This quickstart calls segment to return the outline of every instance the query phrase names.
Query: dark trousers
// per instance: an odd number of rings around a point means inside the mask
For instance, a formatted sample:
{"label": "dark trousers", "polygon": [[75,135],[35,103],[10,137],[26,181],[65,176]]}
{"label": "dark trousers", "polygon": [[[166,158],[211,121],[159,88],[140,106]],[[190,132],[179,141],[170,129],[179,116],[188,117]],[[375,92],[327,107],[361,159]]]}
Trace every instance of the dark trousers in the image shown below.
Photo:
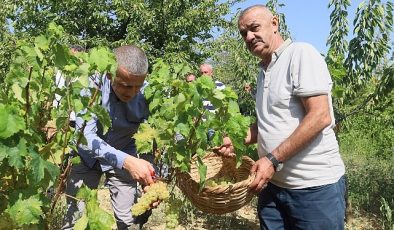
{"label": "dark trousers", "polygon": [[280,230],[284,229],[289,230],[297,229],[304,230],[310,229],[317,230],[343,230],[345,217],[345,200],[346,186],[345,177],[343,176],[336,183],[302,189],[287,189],[279,187],[271,183],[260,193],[258,204],[258,214],[260,221],[261,230]]}

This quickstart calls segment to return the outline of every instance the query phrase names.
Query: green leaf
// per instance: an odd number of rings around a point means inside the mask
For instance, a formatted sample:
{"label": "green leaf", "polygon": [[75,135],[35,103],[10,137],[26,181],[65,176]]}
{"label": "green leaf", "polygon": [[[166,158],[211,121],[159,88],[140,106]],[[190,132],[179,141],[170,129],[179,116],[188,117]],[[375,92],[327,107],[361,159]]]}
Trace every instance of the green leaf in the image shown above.
{"label": "green leaf", "polygon": [[49,48],[49,42],[45,35],[40,35],[35,38],[35,46],[44,51],[48,50]]}
{"label": "green leaf", "polygon": [[88,216],[87,218],[86,213],[84,213],[81,218],[80,218],[75,222],[74,229],[77,230],[85,230],[87,228],[88,222]]}
{"label": "green leaf", "polygon": [[230,100],[228,105],[228,109],[229,113],[233,114],[235,113],[239,113],[240,111],[239,106],[237,102],[233,100]]}
{"label": "green leaf", "polygon": [[41,207],[43,205],[41,201],[35,197],[31,197],[29,198],[24,200],[20,199],[13,205],[5,211],[10,215],[14,222],[20,226],[31,224],[35,224],[39,223],[40,219],[43,214]]}
{"label": "green leaf", "polygon": [[8,159],[9,165],[18,169],[22,168],[24,165],[23,161],[22,156],[19,152],[19,148],[17,147],[11,147],[13,148],[8,148]]}
{"label": "green leaf", "polygon": [[79,199],[90,199],[88,198],[95,195],[91,193],[93,192],[93,191],[84,185],[79,189],[79,190],[76,196]]}
{"label": "green leaf", "polygon": [[46,161],[38,154],[34,152],[30,151],[30,155],[32,158],[30,165],[31,163],[31,169],[33,173],[32,176],[31,174],[33,180],[37,183],[44,179],[45,175],[46,170],[54,181],[59,174],[59,170],[57,166],[52,163],[48,161]]}
{"label": "green leaf", "polygon": [[89,86],[88,85],[88,80],[90,64],[88,63],[82,63],[82,64],[78,66],[77,71],[76,69],[75,74],[79,77],[78,80],[78,81],[83,82],[87,82],[87,84],[81,84],[85,87]]}
{"label": "green leaf", "polygon": [[2,165],[3,161],[3,160],[7,158],[9,154],[8,153],[8,147],[6,146],[1,143],[0,144],[0,166]]}
{"label": "green leaf", "polygon": [[54,54],[54,59],[55,65],[61,69],[67,64],[67,59],[69,56],[69,51],[64,49],[66,48],[60,45],[56,45],[54,48],[55,56]]}
{"label": "green leaf", "polygon": [[154,98],[153,100],[149,105],[149,111],[154,111],[156,107],[160,104],[162,100],[159,98]]}
{"label": "green leaf", "polygon": [[161,66],[160,70],[157,71],[157,73],[160,79],[164,79],[168,78],[169,74],[170,76],[170,71],[169,66],[165,65],[163,66]]}
{"label": "green leaf", "polygon": [[40,61],[42,61],[44,58],[44,56],[40,49],[36,46],[34,48],[36,54]]}
{"label": "green leaf", "polygon": [[[113,216],[100,208],[97,196],[97,190],[92,190],[85,186],[82,186],[79,190],[77,194],[77,198],[82,199],[85,201],[86,205],[86,211],[85,213],[87,214],[88,222],[89,229],[106,229],[111,230],[112,225],[115,223]],[[81,220],[81,222],[85,222],[85,220]],[[82,225],[84,223],[81,223],[81,227]]]}
{"label": "green leaf", "polygon": [[82,111],[85,107],[82,102],[81,100],[75,99],[73,101],[73,110],[76,111]]}
{"label": "green leaf", "polygon": [[[64,68],[65,71],[70,72],[76,71],[78,68],[78,66],[74,64],[68,64],[70,65],[65,65]],[[81,64],[83,65],[79,65],[81,66],[87,64],[85,63]]]}
{"label": "green leaf", "polygon": [[202,89],[213,89],[215,88],[215,84],[212,80],[212,78],[207,76],[202,76],[204,77],[201,77],[196,80],[199,84]]}
{"label": "green leaf", "polygon": [[74,156],[71,160],[71,161],[73,165],[77,165],[81,163],[81,158],[78,156]]}
{"label": "green leaf", "polygon": [[0,138],[4,139],[9,137],[16,133],[25,128],[25,126],[23,118],[15,114],[13,114],[9,106],[2,104],[0,104]]}
{"label": "green leaf", "polygon": [[100,208],[98,202],[95,202],[94,205],[89,205],[92,203],[88,203],[89,217],[88,215],[89,221],[89,229],[112,230],[112,226],[115,222],[113,216]]}
{"label": "green leaf", "polygon": [[225,99],[226,96],[225,95],[221,90],[215,89],[214,92],[214,98],[219,99],[217,100],[221,100]]}
{"label": "green leaf", "polygon": [[108,112],[100,105],[97,105],[97,104],[92,107],[94,108],[91,108],[91,112],[96,115],[100,122],[103,127],[103,132],[106,133],[111,125],[111,119],[109,116]]}
{"label": "green leaf", "polygon": [[175,131],[180,133],[181,135],[186,137],[189,136],[190,128],[188,124],[182,123],[178,123],[174,129]]}
{"label": "green leaf", "polygon": [[89,53],[89,63],[92,67],[96,67],[96,70],[102,73],[106,72],[111,70],[111,65],[117,65],[114,56],[115,55],[106,48],[101,47],[99,48],[93,48]]}
{"label": "green leaf", "polygon": [[23,91],[22,88],[18,85],[20,84],[13,84],[12,87],[11,87],[15,97],[19,102],[24,103],[25,103],[25,98],[23,98],[23,93],[22,95]]}
{"label": "green leaf", "polygon": [[198,170],[200,178],[199,185],[199,190],[200,192],[203,187],[204,189],[204,185],[206,180],[207,169],[207,166],[205,165],[204,164],[201,158],[199,157],[197,157],[197,163],[198,161],[197,167],[198,165]]}
{"label": "green leaf", "polygon": [[180,104],[178,103],[182,103],[186,101],[186,98],[184,94],[183,93],[179,93],[176,97],[175,99],[175,103]]}

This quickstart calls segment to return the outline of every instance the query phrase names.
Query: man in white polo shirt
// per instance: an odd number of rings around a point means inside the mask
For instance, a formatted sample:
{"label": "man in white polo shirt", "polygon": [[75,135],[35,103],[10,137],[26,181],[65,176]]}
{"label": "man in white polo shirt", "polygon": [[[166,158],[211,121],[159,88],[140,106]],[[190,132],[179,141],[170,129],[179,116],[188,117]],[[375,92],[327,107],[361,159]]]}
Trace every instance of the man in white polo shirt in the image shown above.
{"label": "man in white polo shirt", "polygon": [[[345,201],[345,167],[340,155],[337,141],[333,130],[334,124],[334,119],[331,94],[332,81],[323,57],[310,44],[295,42],[288,40],[284,41],[279,32],[279,20],[264,5],[255,5],[244,10],[239,16],[238,25],[241,36],[250,52],[261,59],[260,65],[261,70],[257,80],[256,107],[257,123],[251,127],[245,140],[246,144],[257,143],[260,158],[251,169],[252,173],[256,173],[255,179],[249,187],[259,193],[258,212],[261,229],[344,229]],[[225,139],[220,151],[226,155],[233,151],[230,139]]]}

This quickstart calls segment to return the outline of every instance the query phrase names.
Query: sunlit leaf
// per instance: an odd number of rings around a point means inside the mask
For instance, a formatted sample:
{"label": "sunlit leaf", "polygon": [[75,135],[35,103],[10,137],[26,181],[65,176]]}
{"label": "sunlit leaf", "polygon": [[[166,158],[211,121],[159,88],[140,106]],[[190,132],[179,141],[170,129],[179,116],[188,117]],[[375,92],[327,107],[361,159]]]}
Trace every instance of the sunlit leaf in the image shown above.
{"label": "sunlit leaf", "polygon": [[14,204],[9,208],[6,211],[14,221],[16,223],[20,226],[31,224],[35,224],[39,223],[41,216],[43,213],[41,207],[43,205],[41,201],[35,197],[31,197],[27,199],[20,199]]}
{"label": "sunlit leaf", "polygon": [[0,104],[0,138],[7,138],[25,128],[25,126],[23,118],[17,115],[12,113],[11,109],[7,106],[3,104]]}

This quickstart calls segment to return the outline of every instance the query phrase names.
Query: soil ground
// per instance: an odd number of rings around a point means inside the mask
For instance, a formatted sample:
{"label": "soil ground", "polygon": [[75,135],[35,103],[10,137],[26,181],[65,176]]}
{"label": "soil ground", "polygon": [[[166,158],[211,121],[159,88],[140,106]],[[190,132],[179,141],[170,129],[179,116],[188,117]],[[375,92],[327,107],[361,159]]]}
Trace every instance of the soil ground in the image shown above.
{"label": "soil ground", "polygon": [[[186,215],[181,217],[181,223],[175,230],[259,230],[259,221],[256,212],[256,204],[257,200],[253,199],[249,204],[235,212],[223,215],[219,215],[207,214],[197,210],[192,210]],[[377,217],[358,211],[356,212],[351,212],[348,218],[346,225],[346,230],[378,230],[383,229],[377,222]],[[166,230],[165,223],[164,205],[159,205],[158,208],[154,209],[150,218],[143,228],[145,230]],[[108,189],[99,189],[99,197],[102,208],[112,213]]]}

